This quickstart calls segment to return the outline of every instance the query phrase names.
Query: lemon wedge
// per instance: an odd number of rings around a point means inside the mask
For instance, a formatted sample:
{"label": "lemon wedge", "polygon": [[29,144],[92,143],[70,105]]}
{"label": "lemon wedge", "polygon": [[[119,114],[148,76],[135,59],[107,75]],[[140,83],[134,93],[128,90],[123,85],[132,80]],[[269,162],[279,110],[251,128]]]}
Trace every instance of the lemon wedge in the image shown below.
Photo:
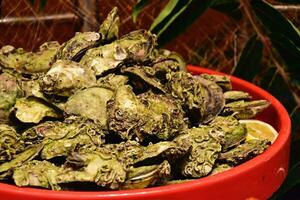
{"label": "lemon wedge", "polygon": [[239,122],[246,125],[247,131],[246,141],[253,139],[258,139],[263,140],[261,139],[266,139],[272,142],[273,143],[276,139],[278,135],[278,132],[269,124],[259,120],[239,120]]}

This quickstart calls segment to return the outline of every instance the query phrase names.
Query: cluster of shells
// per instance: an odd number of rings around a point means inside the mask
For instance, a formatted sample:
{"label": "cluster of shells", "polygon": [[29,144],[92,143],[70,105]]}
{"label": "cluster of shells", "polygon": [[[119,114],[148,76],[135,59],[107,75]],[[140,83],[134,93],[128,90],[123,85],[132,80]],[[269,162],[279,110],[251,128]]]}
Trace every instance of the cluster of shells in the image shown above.
{"label": "cluster of shells", "polygon": [[203,74],[195,77],[184,71],[185,63],[178,54],[162,49],[157,49],[156,36],[145,30],[136,30],[118,38],[119,19],[117,9],[113,9],[102,24],[97,32],[81,32],[61,45],[57,42],[48,42],[42,45],[37,52],[27,52],[9,45],[2,47],[0,52],[0,182],[14,183],[18,186],[27,186],[48,188],[54,190],[112,190],[140,188],[177,183],[212,175],[229,169],[263,152],[271,143],[266,140],[245,140],[247,133],[245,126],[238,120],[252,118],[270,105],[266,100],[253,100],[247,92],[232,90],[230,80],[227,76]]}

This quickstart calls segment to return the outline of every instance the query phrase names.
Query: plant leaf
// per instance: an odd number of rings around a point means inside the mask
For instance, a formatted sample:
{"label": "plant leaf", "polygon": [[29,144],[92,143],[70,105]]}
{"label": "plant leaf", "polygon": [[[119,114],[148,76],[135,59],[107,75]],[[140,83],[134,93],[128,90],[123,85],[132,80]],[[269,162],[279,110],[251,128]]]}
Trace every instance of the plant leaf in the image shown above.
{"label": "plant leaf", "polygon": [[236,67],[234,69],[233,74],[238,77],[245,79],[245,80],[252,81],[253,79],[258,73],[261,69],[261,65],[263,54],[263,44],[258,38],[255,34],[248,41],[244,48]]}
{"label": "plant leaf", "polygon": [[275,33],[279,33],[290,39],[297,47],[300,47],[300,34],[298,29],[286,18],[277,10],[268,3],[264,1],[260,0],[251,0],[251,5],[256,15],[260,21],[265,27],[269,32]]}
{"label": "plant leaf", "polygon": [[278,99],[285,107],[289,113],[292,113],[297,106],[297,104],[293,96],[292,92],[289,88],[282,76],[277,72],[277,68],[273,67],[269,67],[271,68],[268,68],[259,82],[260,86],[268,91]]}
{"label": "plant leaf", "polygon": [[174,8],[171,14],[164,20],[154,28],[153,27],[153,32],[157,34],[158,36],[158,42],[160,46],[161,46],[167,43],[186,30],[198,17],[202,15],[211,4],[212,0],[188,0],[184,1],[180,1],[180,3],[176,5],[176,8]]}
{"label": "plant leaf", "polygon": [[178,0],[169,0],[168,4],[160,11],[160,13],[155,19],[151,25],[150,30],[149,28],[150,32],[152,30],[168,16],[169,16],[179,2]]}
{"label": "plant leaf", "polygon": [[269,34],[269,36],[270,40],[271,38],[272,43],[278,52],[285,62],[289,70],[290,71],[294,73],[300,72],[300,48],[299,48],[288,38],[281,34],[276,33],[273,33]]}
{"label": "plant leaf", "polygon": [[138,0],[133,9],[132,14],[132,18],[134,23],[136,23],[136,20],[138,16],[147,4],[151,2],[148,0]]}
{"label": "plant leaf", "polygon": [[280,34],[276,33],[272,33],[268,35],[271,40],[273,45],[278,52],[285,63],[285,68],[286,70],[289,74],[292,80],[292,84],[299,89],[300,89],[300,83],[299,85],[300,77],[300,49],[296,47],[296,45],[290,40],[286,37]]}
{"label": "plant leaf", "polygon": [[[175,4],[177,5],[171,10],[173,11],[160,22],[162,23],[157,24],[157,26],[153,27],[155,26],[151,25],[152,29],[150,30],[158,35],[158,36],[166,30],[172,22],[176,20],[176,18],[180,16],[180,14],[182,14],[187,7],[191,4],[193,0],[189,0],[185,1],[179,1],[179,4]],[[175,0],[171,0],[169,1],[173,1]]]}

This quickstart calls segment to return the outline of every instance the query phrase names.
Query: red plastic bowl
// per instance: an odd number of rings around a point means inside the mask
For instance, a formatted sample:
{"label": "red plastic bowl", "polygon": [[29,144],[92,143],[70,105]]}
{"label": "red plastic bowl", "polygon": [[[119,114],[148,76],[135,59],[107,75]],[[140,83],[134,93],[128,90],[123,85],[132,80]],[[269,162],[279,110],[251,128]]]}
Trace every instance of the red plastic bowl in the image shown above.
{"label": "red plastic bowl", "polygon": [[[225,172],[193,181],[180,184],[150,188],[145,189],[121,191],[95,192],[50,191],[50,190],[27,188],[22,188],[6,184],[0,184],[0,199],[3,200],[122,200],[131,200],[135,199],[154,200],[170,199],[174,200],[189,199],[220,199],[224,200],[245,199],[253,197],[259,199],[266,199],[272,195],[280,186],[286,176],[288,171],[291,121],[287,112],[280,102],[267,92],[260,88],[246,81],[230,76],[234,89],[243,90],[249,92],[254,98],[261,99],[265,99],[271,102],[271,106],[258,117],[260,119],[273,125],[279,133],[277,140],[262,154],[254,158],[247,162]],[[202,73],[216,74],[219,72],[192,66],[188,66],[188,71],[195,75]]]}

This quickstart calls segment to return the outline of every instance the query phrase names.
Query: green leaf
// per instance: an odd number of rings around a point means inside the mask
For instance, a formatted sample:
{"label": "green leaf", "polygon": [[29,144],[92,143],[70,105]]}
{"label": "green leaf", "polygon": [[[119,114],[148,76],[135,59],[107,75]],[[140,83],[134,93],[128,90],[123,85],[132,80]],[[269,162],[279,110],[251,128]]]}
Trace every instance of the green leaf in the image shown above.
{"label": "green leaf", "polygon": [[184,32],[198,17],[202,15],[211,4],[212,0],[187,0],[185,1],[180,1],[173,10],[171,14],[155,27],[153,29],[153,33],[156,33],[158,36],[158,42],[160,46],[161,46],[169,42],[180,34]]}
{"label": "green leaf", "polygon": [[268,3],[264,1],[260,0],[251,0],[251,5],[256,15],[261,22],[267,30],[271,33],[279,33],[290,39],[297,47],[300,47],[300,34],[298,29],[286,18],[277,10]]}
{"label": "green leaf", "polygon": [[[272,33],[268,35],[273,45],[280,55],[281,57],[284,61],[286,65],[285,70],[290,73],[289,74],[294,82],[296,83],[300,81],[300,49],[296,47],[296,46],[291,40],[284,36],[280,34],[276,33]],[[299,85],[298,86],[300,89]]]}
{"label": "green leaf", "polygon": [[285,107],[289,113],[293,112],[293,111],[297,106],[297,104],[293,96],[292,92],[289,88],[282,76],[278,73],[276,68],[275,67],[272,67],[268,68],[260,79],[259,84],[260,86],[268,91],[278,99]]}
{"label": "green leaf", "polygon": [[253,79],[258,73],[261,69],[261,65],[263,54],[263,46],[262,42],[258,39],[256,35],[254,35],[249,39],[242,52],[239,60],[235,68],[234,69],[233,74],[236,76],[249,81],[252,81]]}
{"label": "green leaf", "polygon": [[283,195],[298,184],[300,184],[300,162],[299,162],[293,166],[290,170],[287,177],[284,182],[280,188],[276,193],[273,198],[274,199],[276,199]]}
{"label": "green leaf", "polygon": [[273,45],[284,60],[290,69],[292,69],[292,72],[298,72],[298,71],[300,68],[300,48],[297,47],[290,39],[285,36],[281,34],[276,33],[272,33],[268,35]]}
{"label": "green leaf", "polygon": [[[177,4],[175,4],[175,6],[171,11],[171,13],[164,18],[159,21],[162,21],[155,26],[151,25],[151,31],[157,34],[157,36],[160,36],[165,30],[169,28],[170,24],[176,20],[176,18],[180,16],[188,7],[192,2],[194,0],[188,0],[184,1],[179,1],[179,3]],[[170,0],[170,2],[173,2],[177,0],[175,0]],[[154,23],[156,20],[155,18]],[[169,8],[171,7],[169,6],[168,6]],[[168,9],[167,7],[166,9]]]}
{"label": "green leaf", "polygon": [[133,9],[132,14],[132,18],[134,22],[135,24],[136,22],[136,20],[138,16],[147,4],[151,2],[148,0],[138,0]]}
{"label": "green leaf", "polygon": [[150,28],[150,32],[152,30],[160,23],[170,15],[175,8],[176,6],[179,2],[178,0],[169,0],[168,4],[163,8],[164,9],[160,11],[160,13],[155,19],[152,24]]}

